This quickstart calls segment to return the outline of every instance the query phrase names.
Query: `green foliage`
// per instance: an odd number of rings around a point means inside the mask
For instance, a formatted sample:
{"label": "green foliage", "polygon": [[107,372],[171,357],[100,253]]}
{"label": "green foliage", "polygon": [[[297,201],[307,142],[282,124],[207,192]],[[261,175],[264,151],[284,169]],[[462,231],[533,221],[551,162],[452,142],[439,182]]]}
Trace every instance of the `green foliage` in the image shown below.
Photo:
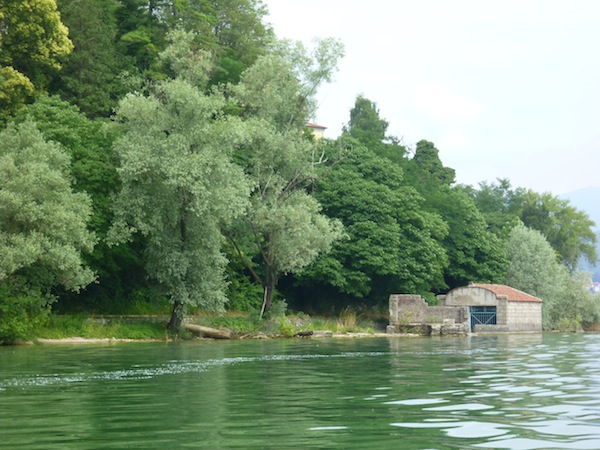
{"label": "green foliage", "polygon": [[392,290],[398,292],[415,292],[440,287],[442,274],[447,262],[445,252],[439,243],[448,231],[437,215],[424,212],[422,208],[423,200],[414,189],[402,183],[402,168],[390,164],[388,160],[379,158],[366,148],[358,147],[318,182],[315,195],[322,204],[327,215],[340,219],[344,225],[348,238],[335,244],[331,253],[321,258],[302,275],[301,283],[310,285],[315,282],[328,284],[356,298],[367,297],[374,291],[369,303],[373,303],[383,294],[386,298]]}
{"label": "green foliage", "polygon": [[26,290],[21,286],[17,286],[21,283],[5,283],[0,283],[0,345],[12,344],[19,340],[23,340],[30,339],[35,336],[40,326],[45,323],[50,312],[50,306],[51,302],[48,298],[43,296],[39,290],[33,289]]}
{"label": "green foliage", "polygon": [[88,231],[86,225],[91,213],[90,200],[86,194],[72,192],[69,171],[70,161],[68,156],[56,143],[46,142],[32,121],[18,125],[10,124],[0,134],[0,255],[0,282],[21,274],[32,284],[44,289],[58,285],[76,291],[95,280],[93,272],[84,266],[81,253],[91,251],[95,243],[94,235]]}
{"label": "green foliage", "polygon": [[[319,253],[328,252],[330,245],[342,235],[340,222],[328,218],[320,213],[320,205],[307,191],[316,178],[316,167],[323,162],[318,143],[304,138],[304,127],[314,91],[322,81],[328,80],[337,60],[333,55],[326,61],[317,58],[313,61],[302,49],[295,47],[293,52],[286,48],[281,53],[262,57],[242,75],[240,84],[230,89],[231,103],[237,105],[242,111],[244,134],[236,152],[236,159],[244,168],[254,187],[247,212],[232,230],[229,237],[246,267],[265,290],[264,310],[269,311],[279,278],[283,275],[300,271],[314,260]],[[322,44],[313,55],[328,54],[329,42]],[[260,262],[258,270],[254,270],[252,261],[254,254]]]}
{"label": "green foliage", "polygon": [[481,282],[496,283],[501,282],[504,277],[507,264],[506,253],[503,242],[489,230],[483,217],[474,204],[472,200],[459,189],[452,188],[436,198],[429,201],[449,225],[449,233],[445,240],[445,246],[448,252],[449,264],[445,277],[449,288],[463,286],[474,280]]}
{"label": "green foliage", "polygon": [[116,118],[123,126],[125,133],[114,145],[121,161],[119,172],[122,182],[122,188],[115,202],[115,221],[110,235],[114,242],[124,242],[137,232],[147,239],[147,273],[162,286],[174,305],[171,327],[177,329],[188,306],[199,306],[208,310],[222,310],[225,303],[225,283],[223,272],[227,262],[221,250],[222,235],[221,228],[242,212],[246,204],[249,188],[242,170],[230,162],[230,154],[237,139],[236,121],[224,118],[215,120],[224,104],[222,97],[217,94],[206,95],[183,79],[177,79],[158,84],[150,96],[130,95],[121,102]]}
{"label": "green foliage", "polygon": [[116,12],[120,3],[116,0],[57,0],[62,20],[69,30],[69,36],[74,45],[74,50],[65,60],[62,70],[53,80],[50,86],[50,92],[59,94],[64,99],[76,105],[89,117],[108,117],[117,105],[118,100],[127,93],[123,78],[119,75],[126,70],[135,71],[131,63],[120,53],[115,41],[117,30]]}
{"label": "green foliage", "polygon": [[567,266],[571,271],[575,270],[583,257],[590,263],[594,264],[597,258],[595,245],[597,238],[593,230],[594,223],[585,212],[578,210],[570,204],[568,200],[561,199],[548,193],[541,194],[521,188],[512,189],[508,180],[499,180],[494,184],[481,183],[479,190],[470,191],[479,209],[483,212],[492,230],[499,235],[505,235],[517,221],[521,221],[525,226],[540,231],[559,255],[560,262]]}
{"label": "green foliage", "polygon": [[543,314],[543,329],[549,330],[575,331],[581,329],[583,324],[590,324],[597,321],[600,317],[600,308],[589,290],[590,281],[588,276],[578,273],[570,273],[567,268],[559,263],[552,247],[540,232],[526,227],[522,224],[518,224],[511,232],[507,243],[510,262],[507,273],[506,283],[516,288],[536,296],[543,300],[542,310]]}
{"label": "green foliage", "polygon": [[229,270],[227,295],[228,301],[226,305],[227,310],[232,311],[237,311],[248,312],[260,310],[263,299],[263,287],[259,284],[255,282],[245,274],[241,264],[236,264],[237,271]]}
{"label": "green foliage", "polygon": [[0,66],[10,66],[31,80],[37,89],[45,89],[49,80],[48,74],[61,68],[61,60],[73,50],[73,45],[68,36],[68,30],[61,21],[55,0],[0,0],[0,27],[3,31],[0,40]]}
{"label": "green foliage", "polygon": [[196,33],[196,40],[202,49],[214,55],[214,68],[211,72],[210,83],[212,85],[238,82],[242,72],[253,64],[260,55],[264,54],[267,48],[273,39],[273,33],[269,24],[263,21],[267,14],[267,7],[259,0],[226,0],[200,1],[181,0],[160,2],[163,12],[161,19],[166,21],[170,29],[178,28]]}
{"label": "green foliage", "polygon": [[500,282],[504,278],[507,261],[503,242],[489,230],[485,219],[470,196],[462,188],[452,186],[455,175],[454,170],[443,166],[437,150],[431,142],[419,141],[414,157],[407,163],[406,174],[408,180],[426,200],[425,209],[433,213],[439,214],[448,227],[448,233],[443,241],[449,262],[444,275],[446,285],[450,288],[466,285],[470,281],[477,280],[481,282]]}
{"label": "green foliage", "polygon": [[61,295],[61,301],[58,306],[62,310],[78,310],[85,308],[94,310],[115,309],[115,304],[122,303],[143,284],[147,284],[143,271],[143,261],[139,249],[142,242],[138,241],[116,248],[110,248],[104,240],[113,218],[112,208],[113,198],[120,186],[116,169],[117,161],[112,145],[117,136],[115,128],[107,127],[102,121],[91,121],[74,106],[62,101],[56,96],[41,96],[35,103],[24,108],[14,119],[17,124],[30,120],[34,121],[46,140],[54,141],[61,144],[71,158],[70,173],[73,180],[73,190],[89,195],[92,201],[92,213],[87,227],[100,239],[92,253],[84,255],[84,261],[99,277],[99,282],[88,286],[83,297],[65,293]]}
{"label": "green foliage", "polygon": [[439,300],[436,295],[430,292],[423,292],[425,293],[421,293],[421,297],[424,299],[428,306],[436,306],[439,304]]}
{"label": "green foliage", "polygon": [[569,201],[558,198],[548,193],[540,194],[529,191],[523,196],[523,201],[521,205],[520,217],[525,225],[541,232],[560,256],[560,260],[571,270],[575,270],[581,258],[586,258],[590,263],[595,264],[597,258],[596,251],[596,236],[592,229],[594,223],[585,212],[581,211],[570,205]]}
{"label": "green foliage", "polygon": [[35,88],[29,79],[21,73],[10,67],[0,67],[0,106],[0,122],[3,122],[33,99]]}
{"label": "green foliage", "polygon": [[386,134],[389,123],[380,117],[379,112],[375,103],[361,96],[357,96],[354,107],[350,111],[350,120],[347,127],[344,131],[367,147],[372,149],[377,146],[386,139]]}
{"label": "green foliage", "polygon": [[491,183],[483,182],[479,184],[479,189],[465,188],[465,190],[474,200],[477,207],[483,215],[491,231],[498,236],[506,237],[511,230],[519,221],[519,214],[518,199],[520,196],[520,191],[512,191],[509,180],[505,179],[498,179],[496,183]]}
{"label": "green foliage", "polygon": [[411,166],[412,170],[416,172],[421,179],[421,184],[425,183],[432,184],[435,190],[439,186],[450,186],[455,180],[455,170],[444,166],[439,158],[439,152],[432,142],[422,140],[417,143],[415,152],[413,157]]}

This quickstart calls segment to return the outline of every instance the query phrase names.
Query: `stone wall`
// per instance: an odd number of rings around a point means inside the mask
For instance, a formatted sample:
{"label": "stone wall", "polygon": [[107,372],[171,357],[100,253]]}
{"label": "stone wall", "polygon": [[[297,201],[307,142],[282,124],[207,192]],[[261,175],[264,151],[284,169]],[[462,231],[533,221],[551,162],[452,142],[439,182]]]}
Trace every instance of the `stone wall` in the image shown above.
{"label": "stone wall", "polygon": [[430,307],[420,295],[408,294],[392,294],[389,301],[390,325],[388,329],[391,332],[401,332],[403,327],[417,326],[423,324],[441,324],[449,327],[456,324],[466,324],[468,329],[469,312],[468,307],[448,307],[442,306]]}
{"label": "stone wall", "polygon": [[507,323],[510,331],[534,331],[538,332],[542,331],[542,303],[526,302],[508,302],[507,317]]}

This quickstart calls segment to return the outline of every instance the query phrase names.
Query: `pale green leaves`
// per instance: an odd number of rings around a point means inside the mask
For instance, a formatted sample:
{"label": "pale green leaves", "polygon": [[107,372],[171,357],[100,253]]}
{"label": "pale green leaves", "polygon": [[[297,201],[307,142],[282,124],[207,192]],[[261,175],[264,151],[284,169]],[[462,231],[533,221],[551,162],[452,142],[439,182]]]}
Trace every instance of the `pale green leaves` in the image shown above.
{"label": "pale green leaves", "polygon": [[194,42],[195,34],[179,29],[175,29],[166,36],[170,44],[158,57],[167,64],[176,75],[193,85],[201,88],[205,87],[208,83],[213,66],[212,61],[212,56],[207,52],[199,48]]}
{"label": "pale green leaves", "polygon": [[570,273],[566,266],[560,264],[555,251],[546,239],[539,231],[531,229],[520,223],[512,229],[507,242],[508,253],[510,261],[507,274],[506,283],[514,287],[543,299],[542,311],[543,325],[544,330],[579,330],[583,322],[592,323],[600,317],[600,309],[589,293],[589,277],[584,276],[580,273]]}
{"label": "pale green leaves", "polygon": [[115,203],[116,220],[110,234],[113,241],[122,241],[134,232],[140,232],[148,238],[148,273],[165,287],[169,295],[176,303],[186,305],[199,305],[207,309],[220,310],[225,302],[223,271],[226,261],[220,250],[222,239],[221,228],[243,212],[249,197],[249,183],[241,168],[231,162],[232,148],[239,138],[235,131],[239,121],[222,119],[223,98],[218,94],[205,95],[183,78],[179,78],[159,85],[152,96],[131,95],[122,101],[116,118],[125,125],[126,133],[115,145],[121,161],[120,173],[123,187]]}
{"label": "pale green leaves", "polygon": [[91,213],[90,199],[86,194],[73,192],[70,185],[69,172],[70,163],[68,155],[55,144],[45,141],[33,123],[27,121],[18,127],[11,124],[0,134],[0,255],[0,282],[16,273],[35,269],[40,279],[31,280],[33,284],[40,283],[46,288],[58,283],[68,289],[77,290],[93,281],[95,277],[91,271],[83,266],[81,252],[91,252],[95,243],[95,237],[85,228]]}
{"label": "pale green leaves", "polygon": [[270,54],[260,57],[255,64],[243,73],[239,84],[231,88],[236,99],[249,115],[267,120],[276,126],[279,131],[300,130],[315,112],[316,106],[314,97],[322,83],[331,81],[339,60],[343,55],[343,46],[339,41],[332,39],[324,39],[315,41],[315,49],[310,54],[300,42],[280,41],[276,50]]}
{"label": "pale green leaves", "polygon": [[321,253],[326,253],[330,250],[332,243],[343,236],[343,225],[337,220],[332,220],[321,214],[321,208],[318,202],[313,197],[302,191],[295,191],[288,196],[272,204],[268,202],[255,202],[248,215],[254,230],[269,238],[268,244],[265,248],[266,256],[275,273],[280,274],[294,273],[299,271],[308,265]]}

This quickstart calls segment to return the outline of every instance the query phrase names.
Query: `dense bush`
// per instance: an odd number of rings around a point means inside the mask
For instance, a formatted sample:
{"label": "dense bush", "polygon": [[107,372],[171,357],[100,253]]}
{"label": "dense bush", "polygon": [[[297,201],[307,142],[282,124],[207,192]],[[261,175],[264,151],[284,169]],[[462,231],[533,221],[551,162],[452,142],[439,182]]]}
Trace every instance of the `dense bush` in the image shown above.
{"label": "dense bush", "polygon": [[42,296],[39,292],[33,292],[26,294],[15,292],[15,289],[7,285],[0,285],[0,345],[11,344],[18,340],[31,338],[37,328],[45,323],[50,311],[50,301]]}

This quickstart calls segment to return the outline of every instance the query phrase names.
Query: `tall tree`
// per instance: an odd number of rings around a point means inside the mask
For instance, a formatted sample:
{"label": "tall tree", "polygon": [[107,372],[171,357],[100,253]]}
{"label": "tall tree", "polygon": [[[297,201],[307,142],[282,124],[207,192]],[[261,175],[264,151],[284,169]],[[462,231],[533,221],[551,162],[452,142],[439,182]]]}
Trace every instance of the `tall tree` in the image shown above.
{"label": "tall tree", "polygon": [[449,226],[449,231],[443,242],[450,262],[445,274],[446,284],[451,288],[463,285],[471,281],[488,282],[499,282],[504,278],[506,263],[505,250],[500,239],[489,230],[484,218],[472,199],[459,187],[452,186],[455,178],[454,170],[443,165],[439,157],[439,152],[432,142],[420,141],[417,145],[414,155],[407,166],[407,177],[411,183],[426,200],[425,207],[429,211],[438,213]]}
{"label": "tall tree", "polygon": [[[185,312],[190,306],[199,306],[208,310],[221,311],[226,301],[224,271],[227,262],[221,250],[221,228],[242,212],[246,204],[249,191],[248,183],[241,169],[231,162],[231,152],[239,137],[238,120],[223,118],[224,97],[216,92],[206,96],[193,82],[205,77],[181,77],[158,84],[151,95],[130,95],[121,102],[115,119],[124,125],[125,135],[116,142],[116,149],[121,161],[119,172],[123,186],[115,203],[115,221],[111,237],[117,241],[123,241],[138,231],[147,238],[147,270],[150,276],[161,284],[172,301],[173,307],[169,328],[175,330],[179,328]],[[202,68],[206,66],[203,54],[198,54],[196,59]],[[194,74],[202,73],[202,69],[188,72]]]}
{"label": "tall tree", "polygon": [[439,157],[439,150],[435,147],[433,143],[425,140],[420,140],[417,144],[411,165],[423,181],[421,188],[426,184],[432,185],[434,189],[439,186],[451,186],[455,181],[455,170],[443,165]]}
{"label": "tall tree", "polygon": [[389,124],[387,121],[381,118],[376,104],[363,96],[357,96],[354,107],[350,111],[350,120],[344,131],[368,147],[370,143],[377,145],[386,139],[386,135]]}
{"label": "tall tree", "polygon": [[169,14],[165,14],[165,18],[169,23],[197,33],[203,48],[213,54],[215,58],[215,64],[211,79],[211,84],[228,83],[237,83],[243,71],[252,65],[258,57],[264,54],[274,38],[272,28],[264,21],[267,14],[267,8],[261,0],[184,0],[170,2]]}
{"label": "tall tree", "polygon": [[119,50],[126,58],[131,58],[136,69],[148,78],[156,80],[164,79],[164,75],[157,65],[159,53],[166,47],[167,43],[165,36],[168,30],[167,24],[161,20],[160,14],[167,2],[163,0],[121,0],[115,13],[118,28],[117,39]]}
{"label": "tall tree", "polygon": [[493,183],[481,182],[477,189],[465,186],[464,189],[474,200],[477,207],[483,215],[491,231],[498,236],[505,236],[515,225],[519,217],[519,212],[518,199],[522,190],[512,190],[509,179],[499,179]]}
{"label": "tall tree", "polygon": [[[306,192],[317,176],[316,167],[325,161],[318,143],[304,135],[304,127],[313,105],[313,97],[319,84],[330,79],[342,50],[338,41],[326,40],[319,42],[312,58],[297,46],[287,47],[274,54],[262,57],[242,75],[240,83],[231,89],[232,99],[240,110],[248,130],[248,139],[238,149],[236,157],[244,167],[254,186],[248,211],[230,238],[256,279],[264,288],[263,312],[270,309],[280,275],[299,271],[315,259],[319,253],[328,251],[332,243],[341,236],[341,228],[338,222],[321,214],[319,204]],[[248,258],[240,247],[240,242],[250,239],[255,250],[248,249],[260,262],[260,270],[253,270]]]}
{"label": "tall tree", "polygon": [[503,241],[489,230],[484,218],[471,199],[458,188],[448,188],[444,194],[428,199],[432,206],[442,217],[449,227],[449,232],[444,242],[449,258],[449,264],[445,276],[447,285],[451,288],[466,285],[469,281],[494,283],[501,282],[505,274],[507,262]]}
{"label": "tall tree", "polygon": [[407,150],[401,143],[401,140],[394,136],[387,135],[387,131],[389,124],[385,119],[381,118],[376,104],[362,96],[358,96],[353,107],[350,112],[350,119],[348,123],[344,128],[344,133],[348,134],[375,153],[380,156],[385,157],[400,166],[404,167],[406,162]]}

